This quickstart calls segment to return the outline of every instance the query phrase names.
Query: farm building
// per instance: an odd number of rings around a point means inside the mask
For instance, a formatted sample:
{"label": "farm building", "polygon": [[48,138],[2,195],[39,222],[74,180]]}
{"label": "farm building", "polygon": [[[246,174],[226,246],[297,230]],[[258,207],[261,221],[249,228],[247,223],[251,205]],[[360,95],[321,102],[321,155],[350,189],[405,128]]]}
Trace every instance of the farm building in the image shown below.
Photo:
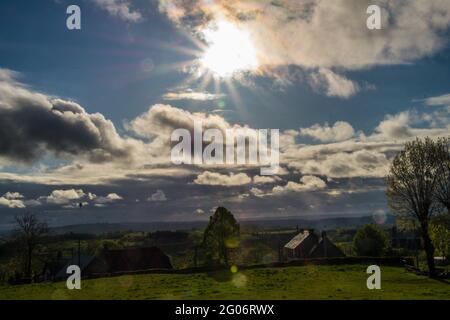
{"label": "farm building", "polygon": [[103,256],[108,268],[107,272],[113,272],[134,271],[152,269],[171,269],[173,268],[169,257],[157,247],[146,247],[142,248],[130,248],[111,250],[105,250]]}
{"label": "farm building", "polygon": [[81,273],[83,275],[88,275],[105,273],[107,270],[107,266],[103,260],[94,256],[83,255],[81,254],[79,258],[78,255],[75,255],[70,259],[66,261],[64,266],[59,270],[54,278],[57,280],[65,279],[69,276],[66,272],[68,267],[71,265],[76,265],[80,267]]}
{"label": "farm building", "polygon": [[59,263],[58,271],[54,275],[50,263],[46,269],[44,276],[44,280],[58,280],[67,278],[66,270],[69,265],[79,265],[80,267],[82,276],[89,276],[97,274],[102,274],[120,272],[140,271],[152,269],[171,269],[173,268],[169,257],[157,247],[146,247],[142,248],[130,248],[109,250],[106,247],[100,257],[93,256],[81,255],[79,259],[77,254],[68,259],[66,259]]}
{"label": "farm building", "polygon": [[295,259],[325,258],[328,257],[345,257],[344,253],[337,247],[333,244],[331,240],[327,237],[325,232],[322,232],[321,237],[317,236],[313,229],[306,229],[301,231],[284,246],[283,251],[284,255],[288,260]]}

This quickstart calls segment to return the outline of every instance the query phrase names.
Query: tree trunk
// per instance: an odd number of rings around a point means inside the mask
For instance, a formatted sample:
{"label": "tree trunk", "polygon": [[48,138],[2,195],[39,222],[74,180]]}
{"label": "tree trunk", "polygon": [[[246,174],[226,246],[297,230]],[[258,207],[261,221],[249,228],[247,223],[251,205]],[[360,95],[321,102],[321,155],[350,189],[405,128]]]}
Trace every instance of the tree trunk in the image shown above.
{"label": "tree trunk", "polygon": [[26,273],[27,277],[31,277],[31,273],[32,257],[32,250],[31,246],[29,246],[27,252],[27,264]]}
{"label": "tree trunk", "polygon": [[224,262],[227,267],[228,265],[228,254],[226,244],[224,243],[222,247]]}
{"label": "tree trunk", "polygon": [[436,272],[434,260],[434,250],[435,250],[431,240],[429,236],[428,229],[428,225],[422,225],[422,237],[424,241],[424,248],[426,253],[427,261],[429,272],[429,276],[432,278],[436,277]]}

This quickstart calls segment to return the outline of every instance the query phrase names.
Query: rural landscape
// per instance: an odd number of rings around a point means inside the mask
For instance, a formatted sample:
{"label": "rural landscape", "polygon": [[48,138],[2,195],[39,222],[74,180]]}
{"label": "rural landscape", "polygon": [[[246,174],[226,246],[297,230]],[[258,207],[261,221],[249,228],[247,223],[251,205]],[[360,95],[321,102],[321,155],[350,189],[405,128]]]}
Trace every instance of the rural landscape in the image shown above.
{"label": "rural landscape", "polygon": [[[135,230],[123,230],[127,226],[111,225],[115,230],[104,234],[104,226],[82,226],[91,233],[51,231],[31,213],[16,217],[17,229],[4,239],[0,247],[0,264],[1,297],[5,299],[328,299],[450,299],[450,214],[448,210],[450,183],[450,141],[445,138],[434,141],[427,138],[407,143],[404,150],[395,157],[387,179],[387,197],[395,215],[391,217],[379,214],[367,217],[297,221],[310,228],[288,227],[296,221],[250,221],[239,223],[230,211],[223,207],[218,207],[204,228],[192,226],[190,230],[141,231],[155,226],[134,225]],[[365,269],[370,265],[381,266],[383,283],[382,291],[367,290]],[[82,290],[68,291],[64,281],[68,276],[66,270],[71,265],[78,265],[84,277]],[[319,234],[311,225],[320,226],[322,230]]]}
{"label": "rural landscape", "polygon": [[[1,0],[0,5],[0,301],[25,300],[153,300],[200,301],[235,300],[294,300],[293,309],[303,311],[299,300],[450,300],[450,0],[429,1],[345,0]],[[157,305],[174,315],[169,301]]]}

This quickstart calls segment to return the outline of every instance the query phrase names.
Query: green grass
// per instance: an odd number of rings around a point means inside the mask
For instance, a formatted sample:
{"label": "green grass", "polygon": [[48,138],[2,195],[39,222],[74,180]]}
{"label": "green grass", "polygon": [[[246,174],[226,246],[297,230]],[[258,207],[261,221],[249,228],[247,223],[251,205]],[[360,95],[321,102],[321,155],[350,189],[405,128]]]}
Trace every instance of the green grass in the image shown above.
{"label": "green grass", "polygon": [[450,285],[445,283],[408,273],[401,268],[391,267],[382,267],[382,290],[368,290],[366,286],[367,275],[365,271],[367,266],[358,265],[334,266],[311,266],[259,269],[247,270],[233,274],[226,272],[210,274],[203,273],[187,275],[173,274],[156,274],[114,277],[101,279],[83,280],[81,290],[67,290],[64,282],[0,287],[0,299],[185,299],[450,299]]}

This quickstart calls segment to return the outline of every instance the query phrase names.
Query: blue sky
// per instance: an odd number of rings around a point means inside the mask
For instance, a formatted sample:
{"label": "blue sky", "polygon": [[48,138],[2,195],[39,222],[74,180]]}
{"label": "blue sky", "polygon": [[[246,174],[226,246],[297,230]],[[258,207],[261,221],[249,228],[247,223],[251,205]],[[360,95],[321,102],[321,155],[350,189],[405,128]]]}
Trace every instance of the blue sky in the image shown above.
{"label": "blue sky", "polygon": [[[230,207],[242,218],[296,215],[370,213],[377,210],[388,211],[385,201],[382,179],[389,162],[404,142],[419,136],[441,136],[447,134],[450,122],[450,48],[447,41],[450,22],[450,1],[441,1],[433,7],[420,0],[395,4],[377,0],[386,16],[382,30],[367,30],[365,9],[370,1],[338,0],[327,7],[312,0],[299,4],[294,1],[235,1],[233,11],[222,1],[191,1],[163,0],[21,1],[0,2],[0,78],[6,89],[0,92],[0,106],[21,109],[21,88],[34,98],[40,93],[55,107],[53,100],[57,98],[81,107],[87,120],[96,123],[92,115],[98,113],[113,123],[112,134],[119,137],[107,146],[78,141],[61,126],[53,134],[62,137],[60,142],[44,134],[33,141],[38,155],[25,159],[23,153],[0,152],[0,172],[0,223],[8,224],[14,214],[26,210],[35,210],[51,221],[58,224],[113,220],[139,220],[205,219],[212,208],[220,203]],[[174,123],[179,110],[185,110],[204,119],[253,128],[274,128],[282,130],[283,168],[287,171],[269,183],[255,183],[255,171],[239,168],[174,168],[167,159],[167,138],[158,134]],[[258,56],[257,69],[235,70],[233,76],[221,77],[201,65],[201,59],[211,45],[204,35],[222,20],[248,36]],[[124,146],[137,150],[132,168],[114,160],[93,160],[93,152],[123,153]],[[65,9],[71,4],[77,4],[81,7],[82,30],[67,30]],[[203,182],[204,172],[214,172],[216,178],[227,177],[222,184]],[[100,174],[97,181],[93,175],[74,173],[68,167],[77,165]],[[146,119],[146,133],[135,129],[136,119]],[[168,92],[177,95],[189,93],[191,98],[167,99]],[[5,134],[0,145],[10,145],[13,135]],[[325,184],[309,184],[304,176],[322,180]],[[83,213],[74,210],[73,204],[86,202]],[[240,173],[250,178],[235,182],[231,176]],[[203,87],[208,72],[215,79]],[[65,143],[74,143],[80,150],[66,147]],[[339,160],[348,167],[339,172]],[[150,167],[158,169],[157,173],[145,171]],[[118,174],[107,178],[109,169]],[[20,133],[28,130],[13,127]],[[194,98],[192,93],[204,94]],[[204,76],[193,77],[202,71]],[[123,210],[131,214],[124,217]]]}

